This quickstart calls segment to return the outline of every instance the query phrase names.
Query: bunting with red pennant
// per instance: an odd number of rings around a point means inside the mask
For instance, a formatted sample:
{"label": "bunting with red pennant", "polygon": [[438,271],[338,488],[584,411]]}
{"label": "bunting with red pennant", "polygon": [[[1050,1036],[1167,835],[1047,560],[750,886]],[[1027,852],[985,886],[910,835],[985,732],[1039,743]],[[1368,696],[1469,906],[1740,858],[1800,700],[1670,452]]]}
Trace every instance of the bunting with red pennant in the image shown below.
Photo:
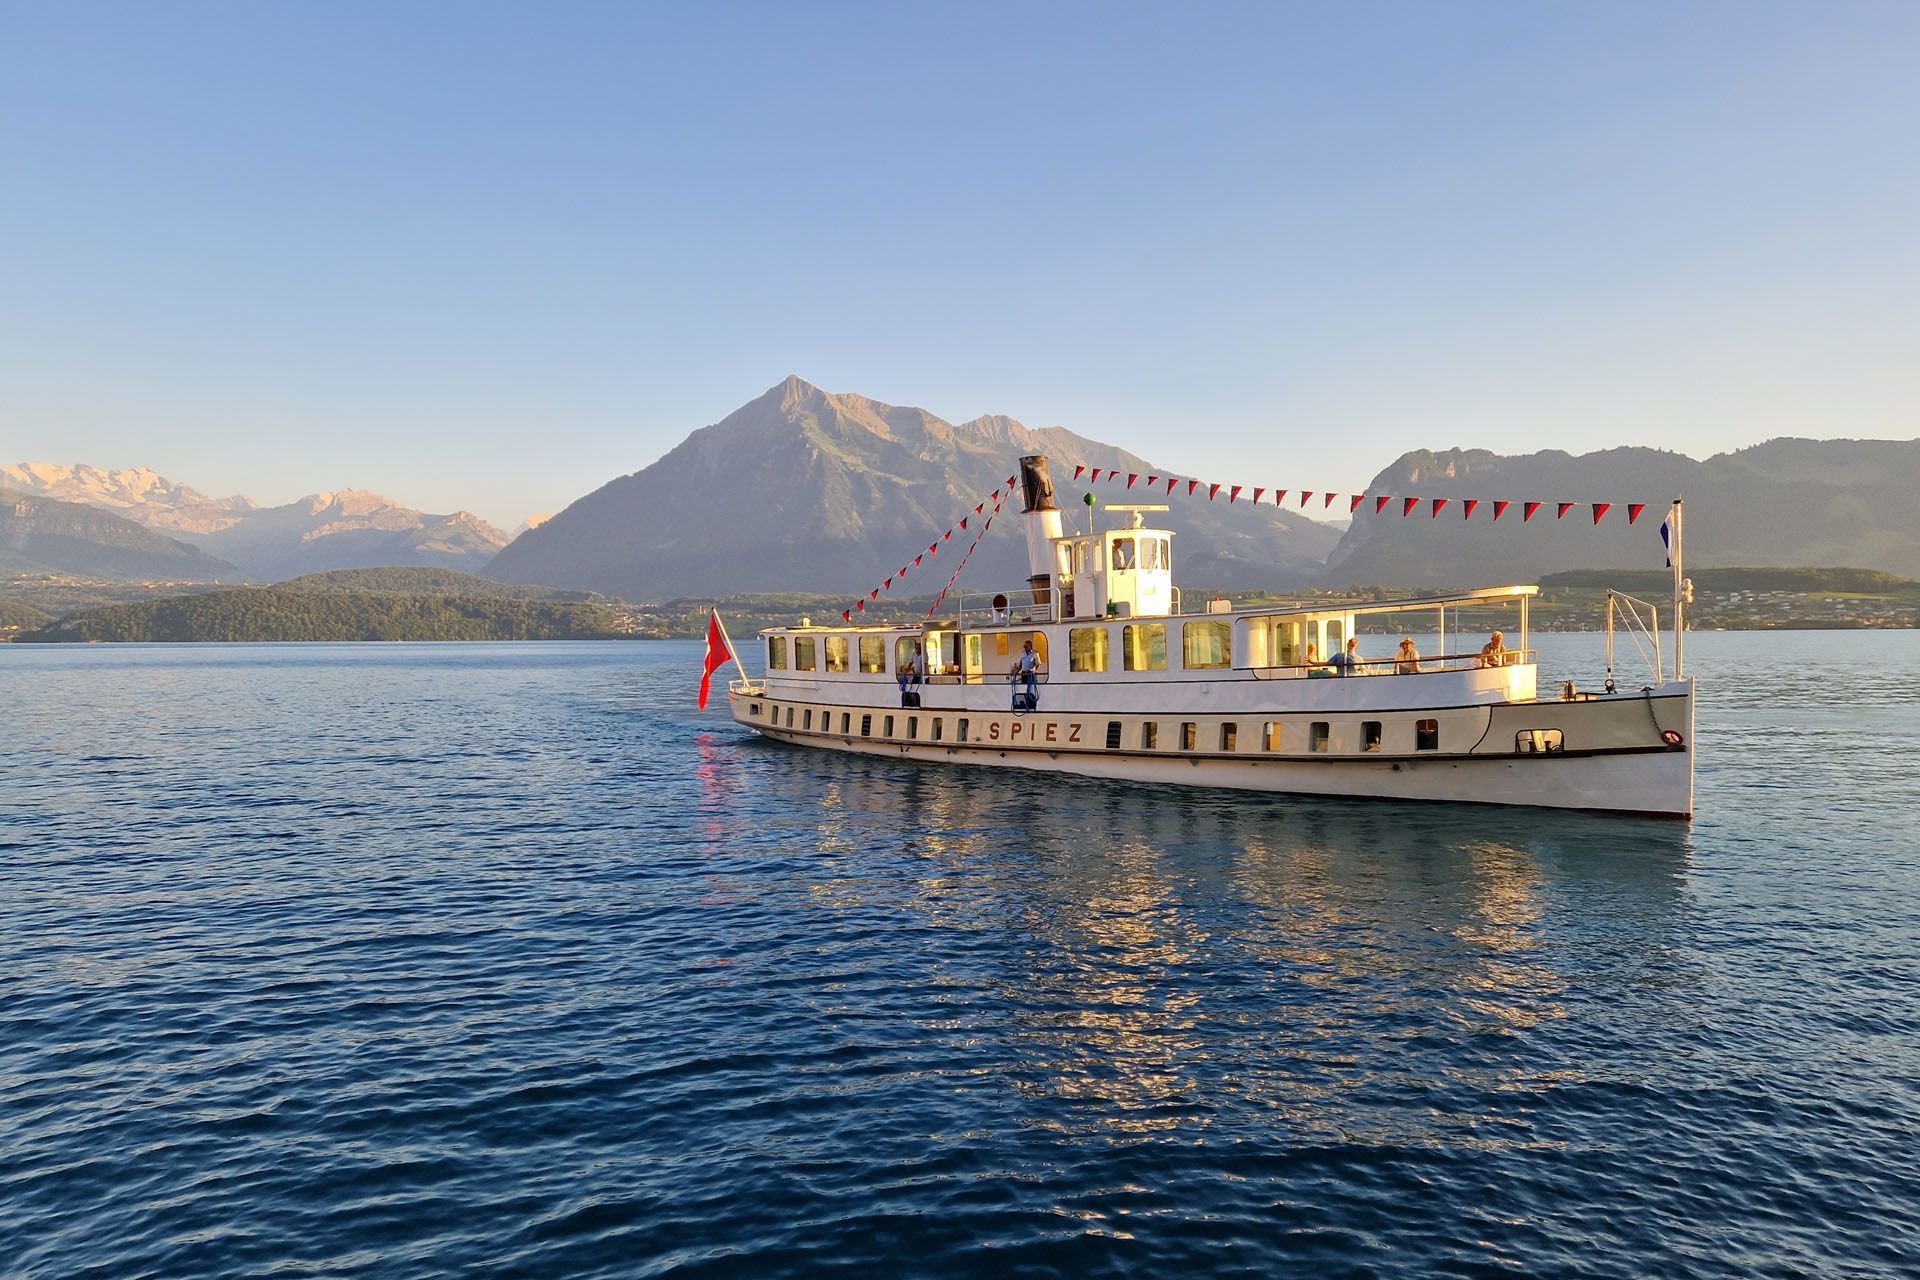
{"label": "bunting with red pennant", "polygon": [[[1006,498],[1012,494],[1018,482],[1017,475],[1007,477],[1003,484],[977,503],[939,537],[928,544],[926,550],[914,556],[910,568],[920,568],[926,558],[938,558],[941,545],[952,540],[955,532],[977,531],[949,582],[949,588],[966,564],[966,560],[992,523],[992,515],[986,515],[990,504],[993,513],[1000,512]],[[843,621],[852,622],[856,613],[864,613],[869,602],[876,602],[881,592],[889,592],[908,575],[909,566],[903,565],[898,571],[842,612]],[[1076,478],[1085,468],[1076,469]],[[976,521],[983,514],[986,519]]]}

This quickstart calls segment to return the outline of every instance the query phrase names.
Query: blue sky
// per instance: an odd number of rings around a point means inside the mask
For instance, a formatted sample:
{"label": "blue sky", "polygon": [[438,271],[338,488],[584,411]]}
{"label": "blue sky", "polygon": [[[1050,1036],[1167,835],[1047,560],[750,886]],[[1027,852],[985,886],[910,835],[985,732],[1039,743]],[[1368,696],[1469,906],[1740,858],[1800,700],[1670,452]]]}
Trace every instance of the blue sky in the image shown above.
{"label": "blue sky", "polygon": [[1407,448],[1586,449],[1633,442],[1703,455],[1778,435],[1915,437],[1920,421],[1920,6],[1909,3],[1176,5],[17,4],[0,0],[0,459],[150,466],[203,489],[277,503],[318,488],[368,487],[431,511],[467,507],[507,526],[637,468],[788,374],[959,419],[996,411],[1114,441],[1179,471],[1250,483],[1355,490]]}

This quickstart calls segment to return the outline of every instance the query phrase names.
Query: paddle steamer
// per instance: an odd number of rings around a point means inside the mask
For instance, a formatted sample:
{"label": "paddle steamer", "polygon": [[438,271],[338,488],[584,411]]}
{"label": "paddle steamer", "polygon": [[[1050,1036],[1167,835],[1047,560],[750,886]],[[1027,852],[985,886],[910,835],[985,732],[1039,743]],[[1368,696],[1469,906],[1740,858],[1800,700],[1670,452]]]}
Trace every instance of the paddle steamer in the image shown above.
{"label": "paddle steamer", "polygon": [[[958,596],[955,609],[912,626],[803,625],[760,632],[765,675],[729,684],[730,712],[740,725],[782,742],[941,764],[973,764],[1142,782],[1355,798],[1490,803],[1683,818],[1692,816],[1694,685],[1682,669],[1686,585],[1679,569],[1679,503],[1673,511],[1673,675],[1665,673],[1657,617],[1645,602],[1609,592],[1606,685],[1593,693],[1566,682],[1543,691],[1528,633],[1528,606],[1538,587],[1519,585],[1384,602],[1315,600],[1284,606],[1240,608],[1217,598],[1186,612],[1173,581],[1173,532],[1145,523],[1160,507],[1108,507],[1128,518],[1122,528],[1066,533],[1045,457],[1020,460],[1030,577],[1018,590]],[[1639,688],[1616,689],[1611,667],[1616,618],[1636,624],[1636,640],[1651,640],[1650,680]],[[1496,608],[1515,619],[1516,644],[1487,653],[1480,630],[1462,642],[1461,618],[1483,619]],[[1432,653],[1368,653],[1352,666],[1338,662],[1355,636],[1379,650],[1410,630],[1423,634]],[[1033,696],[1015,669],[1029,643],[1037,657]]]}

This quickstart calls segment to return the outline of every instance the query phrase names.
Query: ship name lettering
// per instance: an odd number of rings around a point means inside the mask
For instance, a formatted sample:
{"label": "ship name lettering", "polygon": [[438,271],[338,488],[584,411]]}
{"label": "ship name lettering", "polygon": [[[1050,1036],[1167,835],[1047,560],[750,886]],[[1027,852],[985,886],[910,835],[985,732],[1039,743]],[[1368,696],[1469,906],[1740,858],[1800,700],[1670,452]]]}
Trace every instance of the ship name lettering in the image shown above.
{"label": "ship name lettering", "polygon": [[1070,732],[1068,742],[1074,744],[1078,744],[1081,740],[1081,725],[1077,722],[1069,726]]}
{"label": "ship name lettering", "polygon": [[1001,726],[999,722],[990,722],[988,730],[988,736],[990,740],[997,741],[1001,735]]}
{"label": "ship name lettering", "polygon": [[1058,724],[1049,722],[1046,727],[1046,741],[1050,744],[1058,742],[1057,732]]}

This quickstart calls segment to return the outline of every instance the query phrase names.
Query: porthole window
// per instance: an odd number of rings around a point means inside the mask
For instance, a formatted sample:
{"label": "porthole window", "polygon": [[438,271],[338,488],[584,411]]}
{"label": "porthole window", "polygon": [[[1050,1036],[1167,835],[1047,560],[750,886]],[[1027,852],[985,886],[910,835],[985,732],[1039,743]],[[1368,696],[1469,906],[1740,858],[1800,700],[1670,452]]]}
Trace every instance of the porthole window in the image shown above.
{"label": "porthole window", "polygon": [[969,719],[965,717],[958,717],[955,741],[963,743],[969,741]]}

